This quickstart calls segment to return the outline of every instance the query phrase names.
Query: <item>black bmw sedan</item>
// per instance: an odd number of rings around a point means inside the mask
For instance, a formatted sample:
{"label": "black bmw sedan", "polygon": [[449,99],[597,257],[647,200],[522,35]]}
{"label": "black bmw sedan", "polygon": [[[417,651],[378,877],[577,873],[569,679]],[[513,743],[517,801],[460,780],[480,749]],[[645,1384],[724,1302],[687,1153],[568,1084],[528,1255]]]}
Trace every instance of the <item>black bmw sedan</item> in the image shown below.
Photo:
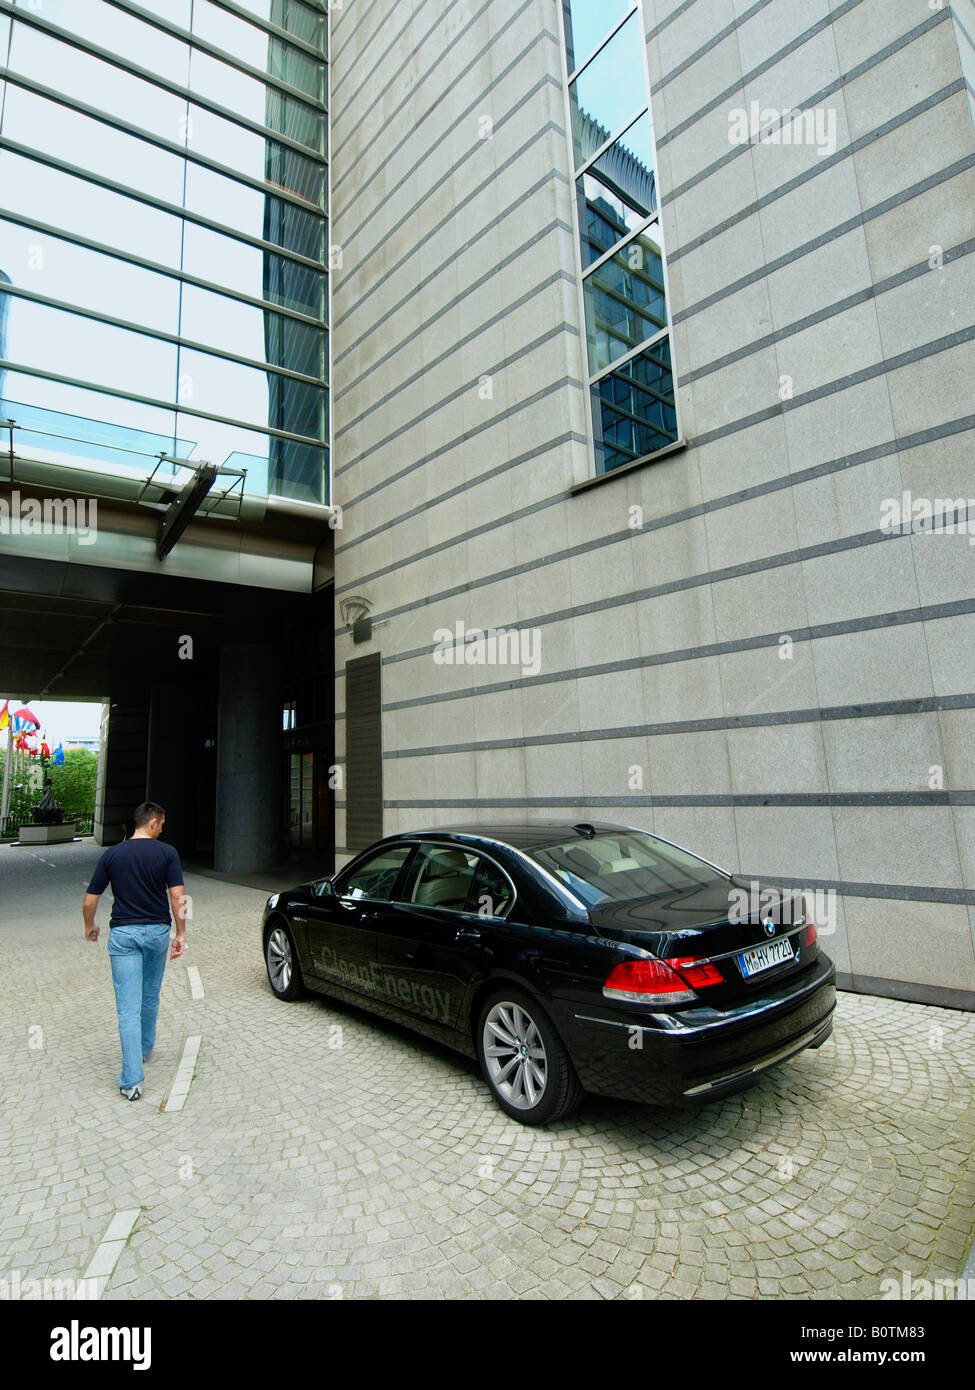
{"label": "black bmw sedan", "polygon": [[609,824],[534,823],[443,828],[390,836],[363,852],[333,877],[270,896],[263,915],[262,946],[271,988],[280,999],[293,1000],[309,989],[336,997],[407,1026],[476,1059],[499,1106],[518,1121],[539,1126],[571,1113],[587,1092],[660,1105],[694,1106],[742,1089],[767,1069],[827,1040],[835,1006],[835,970],[821,949],[799,893],[762,888],[749,884],[657,836]]}

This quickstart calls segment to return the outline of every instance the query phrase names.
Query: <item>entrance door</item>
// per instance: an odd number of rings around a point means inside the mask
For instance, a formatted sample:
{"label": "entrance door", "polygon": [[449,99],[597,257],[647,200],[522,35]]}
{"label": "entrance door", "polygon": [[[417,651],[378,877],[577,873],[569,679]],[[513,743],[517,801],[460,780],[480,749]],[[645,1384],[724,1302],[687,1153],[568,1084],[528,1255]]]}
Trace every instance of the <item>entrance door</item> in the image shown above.
{"label": "entrance door", "polygon": [[315,812],[315,754],[311,752],[289,754],[288,785],[288,841],[290,849],[308,849],[314,846]]}

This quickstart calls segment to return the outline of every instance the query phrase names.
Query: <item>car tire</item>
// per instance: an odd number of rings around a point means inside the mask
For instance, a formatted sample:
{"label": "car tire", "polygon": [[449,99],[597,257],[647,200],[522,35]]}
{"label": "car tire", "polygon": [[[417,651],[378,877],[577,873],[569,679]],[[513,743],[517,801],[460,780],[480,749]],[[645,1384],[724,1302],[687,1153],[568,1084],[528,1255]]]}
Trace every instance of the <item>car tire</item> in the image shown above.
{"label": "car tire", "polygon": [[299,999],[307,993],[292,933],[283,919],[272,919],[265,936],[264,957],[270,986],[277,998],[288,1001]]}
{"label": "car tire", "polygon": [[483,1000],[478,1014],[475,1044],[482,1073],[498,1105],[511,1117],[526,1125],[544,1125],[568,1115],[581,1103],[584,1093],[564,1045],[545,1011],[527,992],[506,986],[497,988]]}

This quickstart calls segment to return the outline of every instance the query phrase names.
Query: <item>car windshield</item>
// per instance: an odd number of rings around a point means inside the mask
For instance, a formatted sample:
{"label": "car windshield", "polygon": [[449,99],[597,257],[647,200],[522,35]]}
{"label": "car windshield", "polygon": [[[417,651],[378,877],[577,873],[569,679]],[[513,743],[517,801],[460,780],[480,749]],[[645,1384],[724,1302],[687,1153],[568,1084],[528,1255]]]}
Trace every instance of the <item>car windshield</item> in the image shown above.
{"label": "car windshield", "polygon": [[588,906],[646,898],[655,898],[686,891],[713,881],[720,871],[682,849],[639,832],[605,832],[586,839],[573,838],[565,842],[534,848],[529,852],[542,866]]}

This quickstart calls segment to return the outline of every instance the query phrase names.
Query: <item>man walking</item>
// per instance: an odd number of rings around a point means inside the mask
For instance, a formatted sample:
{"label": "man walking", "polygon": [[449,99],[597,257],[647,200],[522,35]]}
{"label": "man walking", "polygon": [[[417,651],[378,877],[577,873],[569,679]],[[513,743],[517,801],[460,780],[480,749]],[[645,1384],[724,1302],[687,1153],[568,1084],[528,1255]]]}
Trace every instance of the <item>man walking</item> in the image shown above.
{"label": "man walking", "polygon": [[159,841],[165,822],[165,810],[155,802],[145,802],[135,810],[133,837],[106,849],[97,863],[82,904],[86,939],[97,943],[100,931],[94,920],[99,898],[110,883],[114,896],[108,945],[117,1009],[122,1055],[122,1071],[119,1079],[120,1093],[131,1101],[141,1098],[144,1081],[143,1063],[153,1051],[161,986],[170,938],[170,902],[177,923],[170,959],[181,957],[185,948],[185,895],[181,865],[175,849]]}

